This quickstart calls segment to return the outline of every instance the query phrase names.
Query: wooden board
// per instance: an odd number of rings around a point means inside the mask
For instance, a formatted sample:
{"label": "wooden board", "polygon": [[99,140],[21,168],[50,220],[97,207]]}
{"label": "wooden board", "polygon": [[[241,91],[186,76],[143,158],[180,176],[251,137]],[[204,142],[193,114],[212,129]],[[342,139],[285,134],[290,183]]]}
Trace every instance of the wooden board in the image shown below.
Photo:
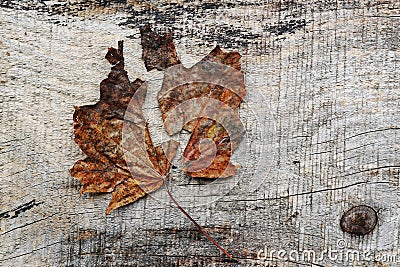
{"label": "wooden board", "polygon": [[[291,0],[202,2],[198,1],[56,1],[0,0],[0,266],[398,266],[399,260],[400,195],[399,186],[400,158],[400,2],[396,0],[348,1]],[[178,53],[184,65],[191,66],[219,44],[224,50],[241,52],[248,94],[241,108],[241,116],[248,134],[233,159],[243,166],[233,179],[217,181],[215,192],[203,182],[176,174],[178,185],[173,189],[184,205],[196,203],[205,205],[187,207],[188,212],[234,256],[235,262],[222,255],[172,204],[159,201],[160,192],[106,215],[105,210],[111,195],[80,195],[81,184],[68,175],[73,163],[84,156],[73,140],[73,106],[95,103],[99,97],[99,83],[109,73],[109,65],[104,58],[108,47],[117,45],[117,40],[125,40],[126,65],[131,79],[140,78],[150,82],[146,109],[156,141],[161,126],[155,97],[163,77],[160,71],[147,72],[141,59],[139,27],[149,22],[158,30],[172,29]],[[371,206],[378,212],[378,224],[371,234],[360,237],[343,232],[338,225],[342,214],[351,207],[363,204]],[[286,259],[265,260],[264,256],[273,250],[286,252]],[[354,252],[371,252],[370,257],[348,258]],[[300,255],[315,252],[314,265]],[[337,250],[338,258],[326,256],[328,250]],[[299,253],[299,258],[288,259],[287,254],[292,251]]]}

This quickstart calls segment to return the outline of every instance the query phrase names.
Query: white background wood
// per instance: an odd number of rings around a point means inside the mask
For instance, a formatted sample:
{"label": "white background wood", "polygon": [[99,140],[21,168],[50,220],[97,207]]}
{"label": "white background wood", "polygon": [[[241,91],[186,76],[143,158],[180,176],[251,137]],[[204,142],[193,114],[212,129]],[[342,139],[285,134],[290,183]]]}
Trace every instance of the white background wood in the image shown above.
{"label": "white background wood", "polygon": [[[400,102],[400,5],[398,1],[247,1],[220,6],[194,2],[176,6],[155,1],[114,5],[103,9],[93,1],[60,2],[66,8],[53,15],[37,1],[0,1],[10,8],[0,7],[0,214],[0,266],[255,266],[264,264],[256,259],[260,249],[313,250],[319,253],[330,247],[336,249],[339,241],[344,239],[349,249],[366,250],[383,255],[398,255],[399,240]],[[156,71],[147,73],[142,61],[138,26],[147,20],[161,29],[173,28],[177,50],[184,64],[191,65],[204,56],[218,43],[223,49],[241,52],[248,94],[241,113],[249,135],[233,159],[244,166],[236,178],[217,182],[223,185],[235,185],[232,190],[217,201],[187,209],[239,262],[231,263],[208,241],[191,224],[176,208],[151,198],[146,198],[104,216],[110,195],[79,195],[81,185],[68,174],[73,163],[84,156],[73,140],[73,107],[97,102],[99,95],[99,83],[109,73],[109,65],[104,58],[108,46],[116,46],[118,40],[125,40],[126,65],[131,79],[139,78],[154,81],[147,104],[153,134],[157,137],[157,115],[155,95],[163,73]],[[374,231],[365,237],[353,237],[341,231],[339,221],[344,211],[358,204],[368,204],[378,210],[379,222]],[[191,181],[190,194],[186,195],[185,186],[177,186],[176,195],[189,202],[200,202],[205,193],[200,182]],[[380,261],[360,262],[333,261],[326,258],[315,266],[398,266],[398,263]],[[138,14],[129,24],[120,26],[133,11],[148,6],[153,12]],[[275,262],[281,266],[311,266],[305,262]],[[178,181],[183,185],[190,180],[176,174]],[[261,185],[253,190],[248,185],[257,180]],[[28,5],[30,10],[18,10]]]}

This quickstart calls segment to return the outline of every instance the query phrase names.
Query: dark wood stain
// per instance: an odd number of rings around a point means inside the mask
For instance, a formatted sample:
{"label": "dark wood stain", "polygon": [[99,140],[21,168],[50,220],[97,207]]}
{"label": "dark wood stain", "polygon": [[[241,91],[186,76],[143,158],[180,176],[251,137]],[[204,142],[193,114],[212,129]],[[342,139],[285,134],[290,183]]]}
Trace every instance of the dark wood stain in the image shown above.
{"label": "dark wood stain", "polygon": [[35,198],[34,200],[30,201],[8,211],[7,211],[0,213],[0,219],[5,218],[13,219],[18,217],[21,214],[43,203],[44,202],[36,202]]}

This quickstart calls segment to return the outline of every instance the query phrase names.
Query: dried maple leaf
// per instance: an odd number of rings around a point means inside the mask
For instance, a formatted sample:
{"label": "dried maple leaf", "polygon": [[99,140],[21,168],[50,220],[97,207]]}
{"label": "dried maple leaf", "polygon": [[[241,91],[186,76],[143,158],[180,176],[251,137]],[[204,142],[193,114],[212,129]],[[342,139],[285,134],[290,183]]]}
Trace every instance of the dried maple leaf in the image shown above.
{"label": "dried maple leaf", "polygon": [[[163,183],[162,176],[169,172],[170,164],[167,158],[173,158],[178,144],[171,141],[165,145],[167,153],[167,157],[160,146],[154,147],[146,124],[143,120],[137,123],[141,130],[135,132],[137,139],[142,137],[140,146],[145,149],[135,164],[140,165],[143,160],[148,168],[143,168],[141,172],[133,173],[127,164],[125,158],[127,153],[122,144],[122,134],[124,123],[124,117],[129,104],[133,100],[137,101],[137,110],[130,110],[130,118],[134,119],[131,114],[141,116],[141,109],[145,93],[142,81],[138,79],[131,83],[124,68],[123,45],[121,40],[118,49],[110,48],[106,56],[107,60],[113,65],[107,79],[103,80],[100,85],[100,99],[96,104],[76,107],[73,118],[74,124],[75,141],[88,158],[76,162],[70,171],[71,175],[83,183],[82,193],[91,192],[112,192],[112,198],[106,211],[107,215],[113,210],[119,207],[133,202],[160,187]],[[137,178],[131,174],[138,174]]]}
{"label": "dried maple leaf", "polygon": [[[112,198],[106,211],[107,215],[113,210],[119,207],[133,202],[149,193],[158,189],[166,182],[170,167],[170,161],[176,154],[178,143],[172,140],[155,147],[152,141],[146,120],[143,115],[142,108],[146,96],[147,86],[139,79],[131,83],[124,68],[123,43],[119,41],[118,49],[109,48],[106,58],[113,66],[107,79],[102,81],[100,87],[100,100],[94,105],[75,107],[74,124],[75,141],[86,155],[86,159],[77,161],[70,171],[71,175],[83,183],[82,193],[89,192],[112,192]],[[168,195],[176,205],[195,225],[202,233],[226,255],[230,258],[233,257],[215,241],[176,201],[166,186]],[[168,59],[162,63],[160,69],[169,65],[180,61],[178,60],[173,62]],[[215,115],[222,113],[221,118],[226,118],[228,113],[214,111]],[[214,129],[208,128],[208,133],[222,134]],[[210,60],[221,57],[217,52],[216,57],[210,55]],[[193,127],[193,132],[199,129],[197,124]],[[161,50],[159,56],[163,57],[164,50]],[[218,97],[226,100],[233,97]],[[241,135],[240,130],[233,135]],[[150,42],[157,42],[158,38],[153,36],[156,39]],[[201,132],[195,136],[202,136]],[[230,110],[222,108],[222,111]],[[205,127],[211,127],[207,123]]]}
{"label": "dried maple leaf", "polygon": [[[183,154],[183,162],[187,173],[192,177],[213,178],[228,177],[235,174],[237,167],[231,163],[230,158],[244,134],[244,130],[240,122],[238,114],[238,108],[246,94],[243,74],[240,70],[240,54],[236,52],[225,53],[217,46],[201,61],[190,69],[186,69],[181,65],[168,69],[165,75],[162,87],[158,95],[159,106],[163,117],[165,128],[170,135],[176,133],[176,129],[169,131],[176,122],[176,116],[172,116],[175,120],[166,119],[173,113],[179,113],[185,120],[184,129],[193,132]],[[225,120],[225,126],[220,121],[222,115],[218,114],[221,109],[226,109],[225,105],[232,110],[225,112],[224,117],[231,115],[231,120]],[[228,134],[227,128],[232,129]],[[185,108],[179,107],[183,105]]]}
{"label": "dried maple leaf", "polygon": [[141,36],[142,52],[142,58],[145,64],[147,71],[154,69],[161,70],[167,69],[165,68],[181,63],[177,55],[175,48],[171,31],[162,35],[160,35],[151,30],[150,25],[146,25],[140,29]]}

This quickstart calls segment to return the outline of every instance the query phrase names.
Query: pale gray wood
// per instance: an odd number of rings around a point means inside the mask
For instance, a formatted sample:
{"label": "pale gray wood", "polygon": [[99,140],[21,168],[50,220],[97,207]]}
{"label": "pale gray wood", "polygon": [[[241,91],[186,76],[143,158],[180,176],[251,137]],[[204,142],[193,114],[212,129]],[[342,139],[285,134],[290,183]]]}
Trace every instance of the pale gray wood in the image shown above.
{"label": "pale gray wood", "polygon": [[[257,253],[264,248],[321,252],[328,248],[336,249],[344,239],[349,249],[392,255],[397,254],[399,245],[400,99],[400,35],[400,3],[396,1],[245,1],[222,6],[193,2],[182,5],[166,4],[159,1],[140,2],[126,1],[103,8],[99,1],[2,1],[0,9],[0,214],[0,266],[255,266],[265,264],[257,259]],[[109,65],[104,58],[108,46],[116,46],[118,40],[125,40],[126,65],[132,80],[138,77],[152,82],[146,108],[155,140],[160,141],[155,95],[163,75],[157,71],[147,73],[142,61],[138,26],[150,20],[160,29],[173,28],[177,50],[184,64],[191,65],[203,57],[217,44],[226,50],[241,52],[248,96],[240,112],[249,135],[233,158],[243,166],[236,178],[217,182],[215,195],[223,194],[220,199],[206,205],[186,208],[190,214],[214,236],[239,262],[231,263],[175,208],[153,198],[146,198],[104,216],[110,195],[79,195],[80,184],[68,175],[73,163],[84,156],[73,140],[72,107],[96,102],[99,95],[99,84],[109,71]],[[339,226],[340,216],[350,207],[362,204],[370,205],[378,211],[378,225],[372,233],[363,237],[355,237],[343,232]],[[206,193],[199,182],[191,181],[177,173],[174,178],[182,185],[173,189],[184,204],[202,202]],[[398,263],[380,261],[336,262],[325,258],[315,266],[397,266]],[[280,266],[311,266],[305,262],[274,262]],[[233,189],[226,195],[223,186]],[[162,197],[162,192],[157,192],[154,197]]]}

